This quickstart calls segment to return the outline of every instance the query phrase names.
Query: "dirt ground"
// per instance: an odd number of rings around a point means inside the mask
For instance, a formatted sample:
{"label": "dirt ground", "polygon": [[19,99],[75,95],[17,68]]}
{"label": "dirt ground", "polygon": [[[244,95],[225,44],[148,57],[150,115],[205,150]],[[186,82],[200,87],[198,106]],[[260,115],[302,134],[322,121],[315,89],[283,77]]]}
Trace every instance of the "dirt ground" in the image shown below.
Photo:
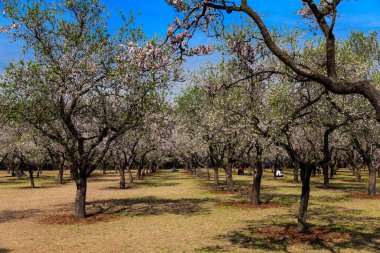
{"label": "dirt ground", "polygon": [[308,235],[298,235],[294,227],[299,200],[300,184],[291,182],[292,175],[286,174],[282,179],[273,179],[271,172],[265,172],[262,184],[262,200],[266,204],[266,208],[251,208],[247,206],[252,177],[234,175],[237,191],[233,194],[218,194],[207,181],[181,171],[176,173],[162,170],[159,173],[132,184],[125,190],[117,190],[118,180],[117,174],[97,175],[88,181],[87,209],[90,216],[86,222],[77,221],[71,217],[76,186],[66,178],[66,183],[59,186],[55,184],[56,172],[44,172],[35,184],[40,188],[30,189],[27,179],[18,181],[0,170],[0,252],[187,252],[380,252],[380,199],[356,198],[365,192],[367,182],[354,182],[354,177],[347,171],[339,171],[330,189],[319,188],[321,176],[313,178],[308,219],[312,226]]}

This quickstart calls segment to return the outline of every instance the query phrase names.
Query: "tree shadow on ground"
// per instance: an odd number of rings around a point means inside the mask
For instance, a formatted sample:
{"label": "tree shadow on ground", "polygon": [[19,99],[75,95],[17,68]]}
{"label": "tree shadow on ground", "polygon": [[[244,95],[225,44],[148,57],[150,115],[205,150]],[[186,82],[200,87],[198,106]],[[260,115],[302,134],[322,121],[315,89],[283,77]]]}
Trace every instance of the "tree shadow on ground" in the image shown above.
{"label": "tree shadow on ground", "polygon": [[218,245],[214,245],[216,246],[206,246],[196,250],[196,252],[208,253],[217,252],[228,252],[228,250]]}
{"label": "tree shadow on ground", "polygon": [[347,185],[349,184],[335,182],[331,182],[329,187],[328,188],[324,188],[322,184],[319,184],[315,186],[316,189],[329,190],[333,191],[335,190],[342,191],[350,193],[362,193],[366,191],[366,186],[364,186],[360,184],[353,184]]}
{"label": "tree shadow on ground", "polygon": [[0,246],[0,253],[7,253],[12,251],[10,250],[5,248],[1,248]]}
{"label": "tree shadow on ground", "polygon": [[90,202],[87,205],[97,213],[106,213],[119,214],[129,216],[140,216],[161,215],[165,214],[188,215],[210,214],[210,210],[202,206],[203,203],[214,202],[217,200],[209,198],[198,199],[194,198],[172,199],[158,198],[154,196],[148,196],[146,197],[138,198],[118,199],[102,200]]}
{"label": "tree shadow on ground", "polygon": [[36,213],[40,213],[42,211],[38,209],[28,209],[26,210],[17,210],[19,211],[13,210],[8,210],[0,211],[0,223],[13,221],[14,220],[18,220],[33,217]]}
{"label": "tree shadow on ground", "polygon": [[128,183],[127,184],[126,188],[122,189],[118,186],[118,183],[115,183],[114,186],[110,186],[99,188],[102,190],[125,190],[143,188],[162,187],[167,187],[176,186],[180,184],[178,183],[167,183],[161,182],[143,181],[136,181],[138,182]]}
{"label": "tree shadow on ground", "polygon": [[141,187],[165,187],[176,186],[180,184],[181,183],[174,182],[170,182],[154,181],[145,181],[141,183],[138,183],[134,186]]}
{"label": "tree shadow on ground", "polygon": [[115,178],[107,178],[95,177],[91,177],[87,180],[90,182],[116,182]]}
{"label": "tree shadow on ground", "polygon": [[269,251],[287,251],[287,244],[285,240],[280,240],[268,239],[260,238],[258,235],[252,234],[248,228],[242,229],[237,231],[233,231],[225,235],[219,235],[214,239],[222,240],[226,240],[230,242],[233,246],[237,246],[241,248],[252,249],[259,249],[264,252]]}
{"label": "tree shadow on ground", "polygon": [[[299,199],[299,195],[297,194],[274,194],[262,193],[261,195],[260,193],[260,198],[261,202],[273,202],[281,204],[286,204],[284,205],[296,203]],[[243,202],[244,200],[246,201],[250,200],[251,196],[251,195],[250,191],[249,193],[243,193],[236,195],[233,196],[234,199],[242,200]]]}
{"label": "tree shadow on ground", "polygon": [[[323,229],[329,231],[348,235],[347,239],[336,241],[325,241],[318,238],[311,240],[302,241],[301,243],[306,244],[317,250],[326,250],[330,252],[339,252],[344,249],[359,251],[380,252],[380,217],[363,216],[364,212],[359,210],[355,210],[341,207],[322,205],[319,207],[314,207],[310,208],[309,216],[316,220],[322,220],[326,225],[317,225],[312,227]],[[271,220],[271,222],[264,224],[260,221],[252,221],[244,227],[238,230],[232,231],[226,234],[216,236],[216,239],[230,242],[234,246],[249,249],[254,249],[263,251],[278,251],[289,252],[289,248],[294,242],[289,241],[285,238],[264,238],[257,233],[258,228],[265,226],[286,227],[296,226],[296,221],[294,218],[294,223],[289,223],[289,215],[272,215],[265,220]]]}

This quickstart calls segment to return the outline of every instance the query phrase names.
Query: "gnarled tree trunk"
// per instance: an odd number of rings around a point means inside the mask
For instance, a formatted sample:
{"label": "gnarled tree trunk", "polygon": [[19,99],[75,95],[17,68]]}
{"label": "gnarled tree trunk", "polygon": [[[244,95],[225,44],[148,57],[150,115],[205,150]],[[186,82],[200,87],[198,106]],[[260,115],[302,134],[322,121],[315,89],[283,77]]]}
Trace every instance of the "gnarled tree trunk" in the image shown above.
{"label": "gnarled tree trunk", "polygon": [[82,175],[79,175],[75,180],[77,189],[76,193],[75,202],[75,207],[74,216],[77,218],[85,218],[86,216],[86,200],[87,182],[87,178]]}
{"label": "gnarled tree trunk", "polygon": [[125,168],[120,168],[119,171],[120,178],[119,183],[119,187],[120,189],[124,189],[126,188],[125,179]]}
{"label": "gnarled tree trunk", "polygon": [[298,216],[298,230],[303,233],[305,233],[306,232],[308,228],[307,223],[307,212],[309,199],[310,191],[310,179],[314,165],[307,164],[303,163],[300,164],[301,172],[302,190]]}

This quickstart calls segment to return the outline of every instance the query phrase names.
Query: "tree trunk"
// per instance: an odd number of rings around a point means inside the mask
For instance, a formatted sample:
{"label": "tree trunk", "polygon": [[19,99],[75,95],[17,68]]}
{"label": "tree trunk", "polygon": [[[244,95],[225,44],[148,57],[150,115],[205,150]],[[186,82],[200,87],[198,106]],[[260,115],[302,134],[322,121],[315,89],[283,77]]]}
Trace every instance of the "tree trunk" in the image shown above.
{"label": "tree trunk", "polygon": [[139,166],[136,173],[136,180],[140,180],[142,177],[142,168]]}
{"label": "tree trunk", "polygon": [[87,185],[86,178],[79,175],[78,176],[77,180],[76,178],[76,183],[77,189],[75,201],[75,209],[74,216],[77,218],[85,218],[86,216],[86,208],[85,210],[86,204],[86,195]]}
{"label": "tree trunk", "polygon": [[253,179],[252,194],[251,204],[254,205],[259,205],[260,203],[260,192],[261,182],[263,171],[262,161],[257,161],[256,164],[256,169],[254,173]]}
{"label": "tree trunk", "polygon": [[210,181],[210,174],[209,167],[206,168],[207,174],[207,180]]}
{"label": "tree trunk", "polygon": [[234,186],[232,174],[232,166],[233,165],[229,166],[225,169],[226,177],[227,190],[231,192],[234,191]]}
{"label": "tree trunk", "polygon": [[119,188],[121,189],[125,189],[126,186],[125,181],[125,168],[120,168],[119,171],[120,178],[119,183]]}
{"label": "tree trunk", "polygon": [[30,178],[31,188],[35,188],[33,173],[33,167],[31,166],[27,166],[29,167],[28,169]]}
{"label": "tree trunk", "polygon": [[323,172],[323,177],[324,181],[323,182],[323,186],[324,188],[328,188],[329,186],[329,176],[328,163],[324,162],[323,162],[322,166]]}
{"label": "tree trunk", "polygon": [[372,166],[372,162],[367,164],[369,173],[368,191],[368,195],[371,196],[375,196],[376,194],[376,167],[374,166]]}
{"label": "tree trunk", "polygon": [[219,169],[216,165],[214,168],[214,186],[218,186],[219,184]]}
{"label": "tree trunk", "polygon": [[106,166],[107,165],[103,164],[102,169],[102,174],[105,175],[106,173]]}
{"label": "tree trunk", "polygon": [[331,179],[334,178],[335,172],[335,165],[331,166],[330,167],[330,177]]}
{"label": "tree trunk", "polygon": [[308,227],[306,222],[307,220],[307,212],[309,199],[310,189],[310,179],[314,165],[311,165],[302,163],[300,164],[301,170],[301,174],[302,188],[301,199],[299,208],[298,219],[298,230],[303,233],[307,232]]}
{"label": "tree trunk", "polygon": [[39,166],[37,166],[37,173],[36,177],[39,178],[40,174],[42,174],[41,167]]}
{"label": "tree trunk", "polygon": [[58,174],[58,178],[57,183],[59,184],[63,184],[63,177],[64,169],[62,165],[59,169]]}
{"label": "tree trunk", "polygon": [[355,181],[357,182],[361,182],[361,166],[356,166],[354,167],[355,173]]}

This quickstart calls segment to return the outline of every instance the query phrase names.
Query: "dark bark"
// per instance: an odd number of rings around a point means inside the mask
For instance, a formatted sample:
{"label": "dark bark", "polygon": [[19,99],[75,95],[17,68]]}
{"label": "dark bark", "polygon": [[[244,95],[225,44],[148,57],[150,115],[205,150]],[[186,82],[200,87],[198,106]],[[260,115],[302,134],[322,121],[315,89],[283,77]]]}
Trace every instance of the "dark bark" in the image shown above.
{"label": "dark bark", "polygon": [[310,191],[310,179],[314,165],[307,164],[303,163],[300,164],[301,174],[302,188],[301,199],[299,208],[298,219],[298,230],[303,233],[307,232],[308,227],[307,222],[307,212],[309,199]]}
{"label": "dark bark", "polygon": [[256,162],[256,169],[254,173],[253,179],[252,194],[251,204],[254,205],[259,205],[260,203],[260,197],[261,181],[263,172],[263,168],[261,160]]}
{"label": "dark bark", "polygon": [[36,177],[39,178],[40,174],[42,174],[42,167],[41,166],[37,166],[37,173]]}
{"label": "dark bark", "polygon": [[103,161],[102,166],[102,174],[105,175],[106,173],[107,165],[106,167],[106,163],[107,162]]}
{"label": "dark bark", "polygon": [[126,188],[125,179],[125,168],[120,168],[122,169],[119,169],[120,180],[119,181],[119,187],[120,189],[124,189]]}
{"label": "dark bark", "polygon": [[330,186],[329,183],[329,175],[328,164],[324,162],[323,161],[322,167],[323,173],[323,177],[324,181],[323,182],[323,186],[324,188],[328,188]]}
{"label": "dark bark", "polygon": [[57,183],[59,184],[63,184],[63,181],[64,167],[62,166],[61,165],[58,171],[58,178]]}
{"label": "dark bark", "polygon": [[33,167],[29,165],[28,168],[30,180],[31,186],[33,188],[35,188],[34,180],[33,171]]}
{"label": "dark bark", "polygon": [[335,170],[335,165],[331,165],[333,166],[330,166],[330,179],[334,178],[335,173],[336,175]]}
{"label": "dark bark", "polygon": [[86,200],[87,182],[87,178],[82,175],[81,175],[76,178],[76,186],[77,188],[75,202],[75,207],[74,216],[77,218],[85,218],[86,216]]}
{"label": "dark bark", "polygon": [[259,141],[256,141],[256,146],[255,144],[256,150],[256,157],[255,168],[256,168],[254,172],[252,190],[251,204],[254,205],[259,205],[260,203],[260,196],[261,182],[263,171],[263,167],[262,154],[263,150],[260,146]]}

